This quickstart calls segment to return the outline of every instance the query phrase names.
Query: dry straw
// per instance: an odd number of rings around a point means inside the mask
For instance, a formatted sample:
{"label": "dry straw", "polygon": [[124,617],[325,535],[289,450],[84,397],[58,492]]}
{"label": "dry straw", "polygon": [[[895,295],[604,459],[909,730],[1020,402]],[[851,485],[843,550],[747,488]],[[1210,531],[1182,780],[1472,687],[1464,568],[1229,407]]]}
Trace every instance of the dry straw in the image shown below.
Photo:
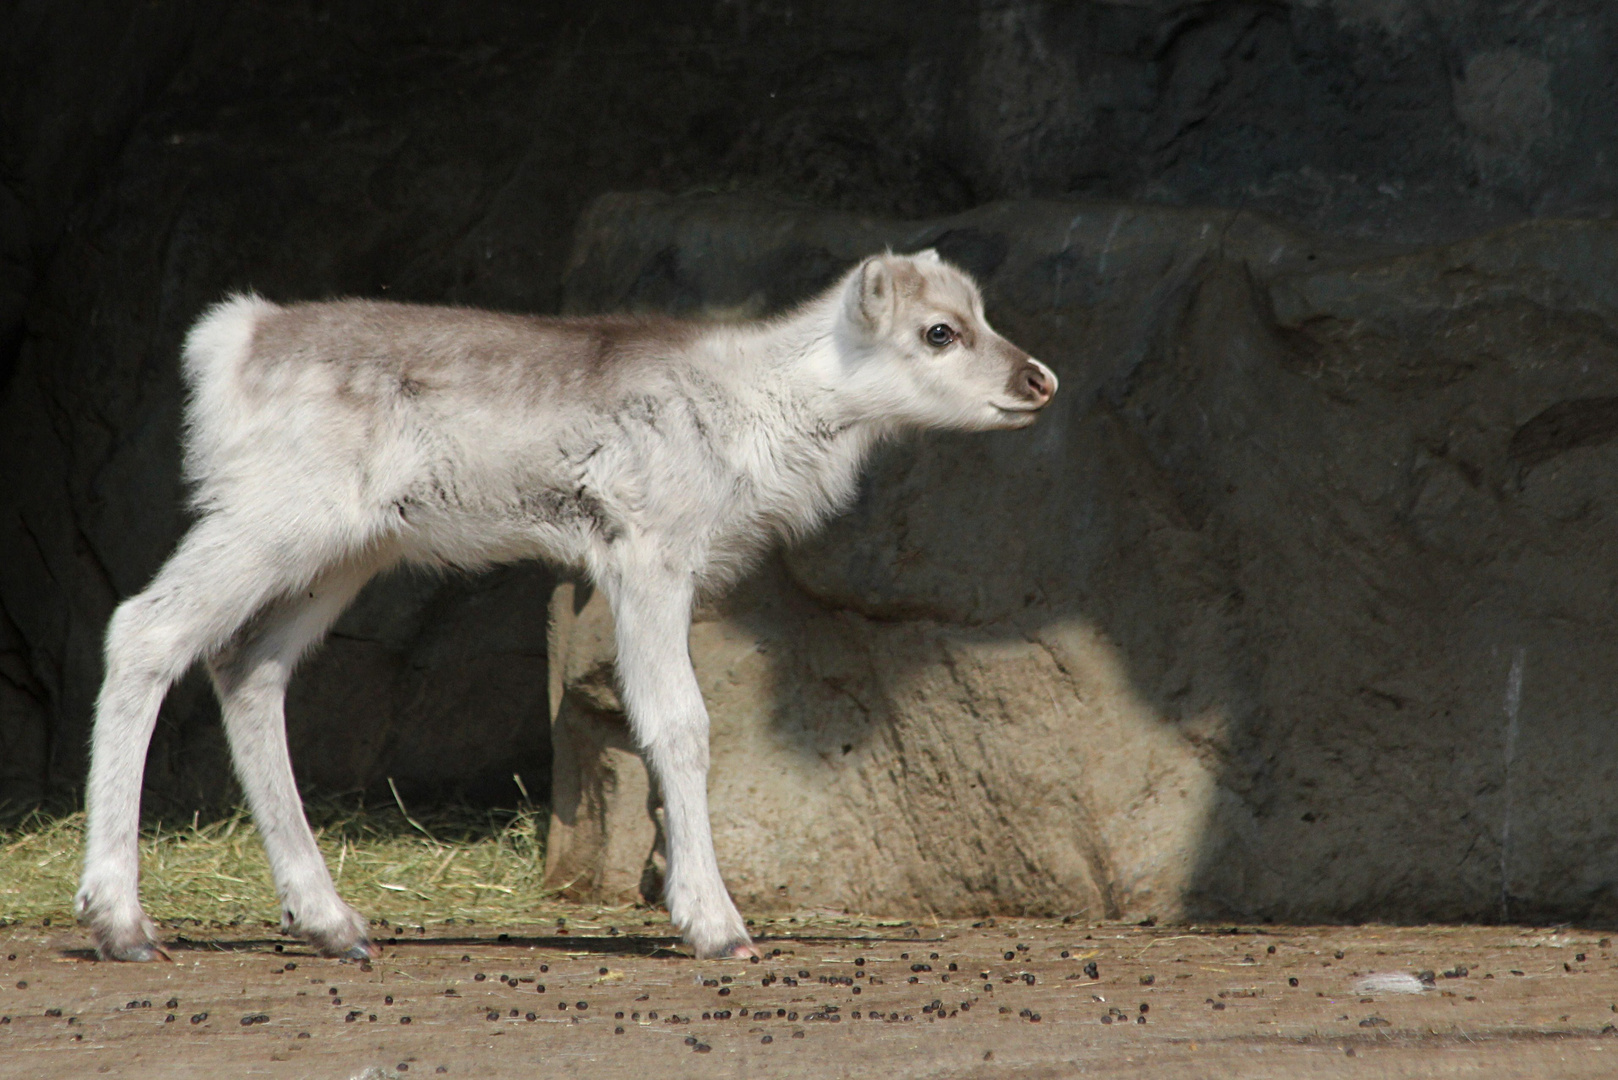
{"label": "dry straw", "polygon": [[[545,814],[532,806],[505,813],[455,809],[412,815],[401,804],[380,811],[330,806],[313,808],[317,839],[343,898],[374,919],[416,925],[452,919],[528,923],[548,914],[554,899],[543,891]],[[249,816],[239,810],[223,819],[204,822],[195,817],[186,827],[147,826],[141,837],[142,895],[147,912],[156,920],[218,926],[277,923],[278,906],[263,850]],[[0,920],[71,919],[71,898],[76,887],[83,842],[83,815],[52,816],[36,813],[0,831]]]}

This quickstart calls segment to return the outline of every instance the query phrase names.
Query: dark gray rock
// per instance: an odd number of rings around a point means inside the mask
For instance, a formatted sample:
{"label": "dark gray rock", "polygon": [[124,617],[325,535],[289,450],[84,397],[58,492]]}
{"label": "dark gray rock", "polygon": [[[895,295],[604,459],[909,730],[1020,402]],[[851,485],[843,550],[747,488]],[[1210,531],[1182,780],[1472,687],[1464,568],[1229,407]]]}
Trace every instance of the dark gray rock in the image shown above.
{"label": "dark gray rock", "polygon": [[[578,307],[639,305],[645,267],[661,266],[657,298],[692,297],[717,312],[766,310],[783,252],[819,252],[803,264],[810,279],[885,244],[904,251],[962,235],[995,257],[984,282],[991,321],[1058,371],[1064,387],[1040,423],[1025,432],[920,439],[881,454],[853,511],[698,617],[691,648],[713,716],[713,828],[727,878],[744,907],[847,906],[857,910],[1191,918],[1366,919],[1608,919],[1618,907],[1618,744],[1611,737],[1618,585],[1618,223],[1534,221],[1445,246],[1401,249],[1323,238],[1250,213],[1087,203],[1004,202],[946,219],[902,223],[721,197],[605,198],[583,220],[569,289]],[[617,702],[599,691],[611,653],[608,614],[599,600],[553,613],[556,709],[553,847],[566,852],[573,891],[615,897],[656,854],[645,780],[625,776]]]}

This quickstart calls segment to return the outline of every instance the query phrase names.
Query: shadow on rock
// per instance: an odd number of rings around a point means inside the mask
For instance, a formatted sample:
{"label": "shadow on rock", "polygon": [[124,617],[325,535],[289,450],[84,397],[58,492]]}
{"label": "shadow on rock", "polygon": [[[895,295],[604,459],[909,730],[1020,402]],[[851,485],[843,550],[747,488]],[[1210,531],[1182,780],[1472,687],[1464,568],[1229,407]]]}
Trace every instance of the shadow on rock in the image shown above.
{"label": "shadow on rock", "polygon": [[[887,222],[722,197],[609,196],[580,226],[569,293],[574,310],[650,307],[636,268],[655,261],[710,312],[763,312],[779,304],[755,284],[784,248],[831,253],[805,268],[799,296],[872,249],[914,250],[953,236],[983,275],[991,322],[1062,376],[1063,395],[1033,430],[982,437],[932,437],[888,448],[873,465],[858,505],[814,541],[770,560],[733,594],[697,616],[691,646],[713,719],[713,827],[726,877],[743,906],[956,914],[1001,912],[1131,919],[1585,919],[1610,917],[1618,854],[1612,810],[1618,751],[1607,737],[1618,569],[1607,538],[1618,501],[1618,448],[1605,421],[1618,379],[1618,228],[1606,222],[1534,222],[1444,247],[1411,250],[1309,236],[1250,213],[1101,204],[1002,203],[938,222]],[[552,604],[553,884],[602,900],[655,894],[660,863],[656,796],[631,748],[611,686],[611,626],[600,599],[565,584]]]}

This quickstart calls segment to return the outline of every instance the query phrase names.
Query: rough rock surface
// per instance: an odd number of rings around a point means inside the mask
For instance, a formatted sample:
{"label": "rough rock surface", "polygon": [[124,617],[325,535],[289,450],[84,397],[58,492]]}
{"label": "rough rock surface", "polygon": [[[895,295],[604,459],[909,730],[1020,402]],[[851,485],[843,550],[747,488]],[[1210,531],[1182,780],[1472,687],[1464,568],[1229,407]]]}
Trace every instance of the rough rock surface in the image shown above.
{"label": "rough rock surface", "polygon": [[[721,862],[740,903],[950,914],[991,912],[1163,918],[1228,913],[1283,919],[1609,918],[1618,908],[1618,744],[1612,738],[1618,580],[1618,223],[1540,220],[1446,246],[1401,249],[1315,237],[1253,213],[1089,203],[1006,202],[944,219],[902,223],[729,198],[604,198],[582,223],[568,287],[575,308],[666,308],[755,313],[812,290],[864,251],[935,246],[981,275],[993,323],[1060,373],[1064,388],[1041,423],[1023,433],[923,438],[882,453],[854,510],[819,539],[777,558],[696,621],[691,646],[713,719],[711,795]],[[553,618],[556,884],[620,897],[648,865],[656,831],[610,693],[610,628],[600,599],[563,590]]]}

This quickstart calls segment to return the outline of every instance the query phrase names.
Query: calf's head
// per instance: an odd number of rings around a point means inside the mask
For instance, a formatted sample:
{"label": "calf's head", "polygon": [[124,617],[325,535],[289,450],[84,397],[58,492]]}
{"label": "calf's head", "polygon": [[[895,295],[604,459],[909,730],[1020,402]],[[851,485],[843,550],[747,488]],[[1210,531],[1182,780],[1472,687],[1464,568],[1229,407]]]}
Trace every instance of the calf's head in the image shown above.
{"label": "calf's head", "polygon": [[985,319],[980,290],[968,274],[930,250],[911,256],[882,255],[868,258],[844,278],[837,336],[848,365],[848,390],[867,414],[903,426],[978,431],[1027,427],[1050,401],[1059,383],[1053,371],[996,333]]}

